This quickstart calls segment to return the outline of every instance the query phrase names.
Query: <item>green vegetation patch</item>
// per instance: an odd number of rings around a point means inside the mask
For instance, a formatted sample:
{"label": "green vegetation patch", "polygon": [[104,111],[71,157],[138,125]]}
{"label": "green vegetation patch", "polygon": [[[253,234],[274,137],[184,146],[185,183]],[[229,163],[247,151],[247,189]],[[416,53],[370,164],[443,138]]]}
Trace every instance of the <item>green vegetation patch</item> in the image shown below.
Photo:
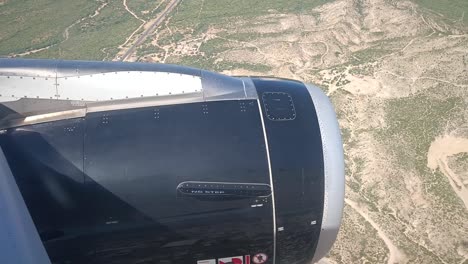
{"label": "green vegetation patch", "polygon": [[152,54],[156,54],[160,55],[164,54],[164,50],[156,46],[150,44],[148,45],[140,46],[136,51],[136,55],[139,57],[141,57]]}
{"label": "green vegetation patch", "polygon": [[361,50],[353,53],[354,56],[361,61],[365,61],[366,62],[370,61],[374,61],[380,58],[393,52],[395,51],[393,50],[389,50],[387,46],[386,48],[384,43],[382,43],[378,45],[373,47]]}
{"label": "green vegetation patch", "polygon": [[266,34],[262,34],[255,32],[246,32],[240,33],[242,32],[235,32],[237,33],[225,34],[219,34],[222,36],[228,39],[230,39],[238,41],[247,42],[255,40],[261,38],[259,37],[264,37],[268,36]]}
{"label": "green vegetation patch", "polygon": [[0,23],[1,27],[0,34],[0,55],[6,56],[9,55],[46,47],[50,45],[57,44],[63,40],[63,33],[65,29],[79,19],[93,14],[94,12],[101,3],[100,2],[85,0],[62,0],[58,1],[50,0],[16,0],[12,1],[8,1],[0,7]]}
{"label": "green vegetation patch", "polygon": [[228,42],[222,39],[218,38],[214,38],[202,43],[200,47],[200,51],[210,55],[215,55],[219,53],[223,52],[230,49]]}
{"label": "green vegetation patch", "polygon": [[449,157],[449,161],[448,166],[457,174],[459,174],[462,179],[462,181],[467,180],[468,180],[468,152],[462,152]]}
{"label": "green vegetation patch", "polygon": [[465,24],[468,24],[468,0],[412,0],[416,3],[422,7],[442,15],[449,20],[453,22],[459,21]]}
{"label": "green vegetation patch", "polygon": [[145,0],[127,0],[127,5],[129,9],[133,12],[139,17],[146,20],[147,19],[153,18],[157,13],[163,9],[166,5],[162,0],[151,1]]}
{"label": "green vegetation patch", "polygon": [[227,70],[242,69],[258,72],[267,72],[272,70],[272,67],[267,65],[261,64],[257,64],[244,62],[222,61],[216,61],[214,58],[205,56],[173,56],[168,58],[166,62],[169,63],[178,64],[219,72]]}
{"label": "green vegetation patch", "polygon": [[241,62],[243,63],[237,62],[227,61],[223,61],[218,63],[215,65],[215,70],[218,71],[230,70],[239,69],[244,69],[257,72],[267,72],[272,70],[273,69],[271,66],[258,63],[251,63]]}
{"label": "green vegetation patch", "polygon": [[372,76],[374,73],[374,66],[369,64],[361,64],[363,65],[358,65],[354,67],[349,70],[349,73],[353,75],[361,75]]}
{"label": "green vegetation patch", "polygon": [[280,0],[271,0],[267,1],[261,0],[185,0],[179,5],[171,21],[172,25],[176,25],[194,28],[196,32],[202,31],[210,25],[216,25],[228,21],[232,21],[233,18],[252,18],[267,14],[271,11],[283,13],[301,13],[330,1],[328,0],[305,0],[307,1],[295,0],[288,1]]}
{"label": "green vegetation patch", "polygon": [[461,152],[463,153],[459,153],[455,155],[454,154],[455,161],[456,163],[465,164],[465,163],[468,164],[468,153],[466,152]]}
{"label": "green vegetation patch", "polygon": [[388,100],[386,104],[386,117],[387,127],[378,131],[379,138],[389,144],[397,152],[400,163],[407,169],[416,168],[421,171],[425,171],[427,167],[427,154],[431,143],[435,138],[443,132],[443,128],[449,121],[459,114],[464,105],[463,98],[457,97],[452,97],[444,99],[431,97],[424,94],[418,94],[409,97],[392,99]]}
{"label": "green vegetation patch", "polygon": [[432,90],[419,93],[410,97],[390,99],[385,103],[387,127],[376,131],[376,136],[389,149],[388,153],[392,153],[403,170],[408,171],[418,171],[420,175],[424,176],[423,180],[427,190],[433,193],[446,205],[457,206],[460,202],[452,190],[448,181],[440,172],[433,173],[427,166],[427,155],[430,145],[435,138],[443,133],[445,128],[448,124],[457,125],[462,119],[465,104],[462,97],[437,97],[437,90]]}
{"label": "green vegetation patch", "polygon": [[30,57],[71,59],[82,59],[99,60],[110,59],[115,55],[116,47],[124,43],[126,38],[142,23],[125,10],[121,1],[110,1],[108,5],[101,10],[99,15],[92,18],[87,18],[73,27],[69,31],[69,39],[45,51],[34,54]]}
{"label": "green vegetation patch", "polygon": [[463,202],[460,199],[454,192],[446,176],[438,170],[434,173],[426,173],[425,184],[427,188],[427,191],[434,193],[442,204],[449,205],[437,209],[441,210],[447,216],[454,213],[452,207],[457,205],[462,208],[464,208]]}

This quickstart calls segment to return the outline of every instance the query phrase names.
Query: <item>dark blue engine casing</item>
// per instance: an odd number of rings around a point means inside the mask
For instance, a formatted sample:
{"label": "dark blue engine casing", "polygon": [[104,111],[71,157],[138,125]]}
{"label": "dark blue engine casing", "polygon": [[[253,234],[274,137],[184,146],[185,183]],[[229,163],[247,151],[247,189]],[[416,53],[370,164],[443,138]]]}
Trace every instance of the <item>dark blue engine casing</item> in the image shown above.
{"label": "dark blue engine casing", "polygon": [[[246,264],[250,259],[266,256],[266,263],[310,263],[319,260],[330,250],[340,226],[344,196],[344,160],[339,129],[334,111],[328,99],[318,88],[295,81],[269,78],[232,77],[185,67],[154,64],[0,59],[0,90],[17,93],[10,98],[0,98],[0,146],[8,162],[0,162],[4,184],[0,189],[6,210],[2,212],[5,223],[0,223],[0,235],[8,231],[14,242],[0,240],[0,263],[8,263],[15,252],[23,254],[15,263],[42,263],[215,263],[227,258],[239,258]],[[14,222],[13,208],[22,208],[23,218],[31,217],[32,221]],[[121,91],[113,96],[102,91],[110,83],[108,90]],[[25,227],[32,233],[24,237]],[[30,89],[37,79],[35,90]]]}

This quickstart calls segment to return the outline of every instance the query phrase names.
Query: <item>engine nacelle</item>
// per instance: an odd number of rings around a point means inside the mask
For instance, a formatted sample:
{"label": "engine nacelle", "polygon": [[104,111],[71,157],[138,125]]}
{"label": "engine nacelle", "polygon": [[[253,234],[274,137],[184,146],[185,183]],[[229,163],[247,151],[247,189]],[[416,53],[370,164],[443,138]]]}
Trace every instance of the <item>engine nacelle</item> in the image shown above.
{"label": "engine nacelle", "polygon": [[0,237],[10,237],[0,244],[0,263],[133,263],[137,262],[213,264],[218,263],[312,263],[325,256],[335,241],[341,221],[344,197],[344,159],[339,127],[334,110],[327,96],[317,87],[292,80],[257,77],[233,77],[202,70],[172,65],[136,63],[0,59],[0,147],[0,209]]}

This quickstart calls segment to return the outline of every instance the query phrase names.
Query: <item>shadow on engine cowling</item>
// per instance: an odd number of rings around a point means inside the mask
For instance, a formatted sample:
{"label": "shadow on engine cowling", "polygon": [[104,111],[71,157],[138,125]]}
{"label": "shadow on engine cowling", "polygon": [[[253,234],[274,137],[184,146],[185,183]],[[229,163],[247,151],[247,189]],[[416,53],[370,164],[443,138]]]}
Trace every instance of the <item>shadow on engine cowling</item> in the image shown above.
{"label": "shadow on engine cowling", "polygon": [[190,251],[199,241],[191,240],[170,228],[147,216],[130,205],[84,174],[83,170],[74,165],[80,161],[71,161],[66,158],[39,133],[33,130],[21,129],[14,129],[0,136],[0,144],[6,156],[11,169],[52,263],[132,263],[142,260],[151,261],[178,260],[176,255],[190,255],[180,253],[184,251]]}

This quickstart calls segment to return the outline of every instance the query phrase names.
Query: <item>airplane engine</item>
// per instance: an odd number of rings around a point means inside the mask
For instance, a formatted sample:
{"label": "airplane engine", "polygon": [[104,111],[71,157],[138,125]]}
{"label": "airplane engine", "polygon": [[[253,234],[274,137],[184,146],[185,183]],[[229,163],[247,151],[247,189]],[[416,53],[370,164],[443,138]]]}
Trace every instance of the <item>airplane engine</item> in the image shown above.
{"label": "airplane engine", "polygon": [[314,263],[326,255],[335,241],[341,222],[344,198],[344,159],[339,127],[333,107],[326,95],[316,86],[292,80],[264,77],[233,77],[198,69],[164,64],[15,59],[0,59],[0,263],[99,263],[268,264]]}

